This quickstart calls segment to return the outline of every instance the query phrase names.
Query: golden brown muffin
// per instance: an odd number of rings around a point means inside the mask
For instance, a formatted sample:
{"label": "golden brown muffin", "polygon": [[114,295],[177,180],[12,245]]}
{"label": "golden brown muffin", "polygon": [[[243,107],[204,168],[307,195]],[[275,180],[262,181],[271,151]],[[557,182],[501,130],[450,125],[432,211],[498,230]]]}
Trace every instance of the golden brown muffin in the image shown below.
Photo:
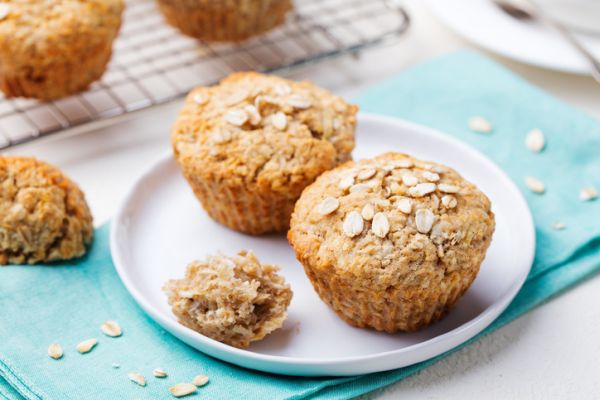
{"label": "golden brown muffin", "polygon": [[160,9],[168,23],[177,28],[184,34],[197,38],[209,41],[241,41],[253,36],[266,32],[283,23],[287,14],[293,8],[291,0],[157,0]]}
{"label": "golden brown muffin", "polygon": [[452,308],[475,279],[491,240],[495,225],[489,199],[473,185],[465,180],[455,171],[439,164],[421,161],[400,153],[387,153],[372,159],[348,163],[322,175],[304,191],[297,203],[292,219],[288,239],[318,294],[345,322],[358,327],[369,327],[391,333],[398,331],[415,331],[441,318]]}
{"label": "golden brown muffin", "polygon": [[79,187],[57,169],[50,165],[32,158],[18,157],[0,157],[0,264],[28,264],[70,259],[82,256],[91,242],[93,234],[92,217],[84,196]]}
{"label": "golden brown muffin", "polygon": [[217,221],[238,231],[254,234],[286,230],[293,207],[302,190],[323,172],[350,158],[354,143],[355,115],[357,107],[346,103],[340,98],[307,82],[293,82],[278,77],[249,72],[233,74],[214,87],[200,87],[190,93],[172,131],[172,141],[175,157],[194,192],[210,216]]}
{"label": "golden brown muffin", "polygon": [[112,43],[118,32],[121,22],[121,16],[124,5],[122,0],[0,0],[0,88],[7,97],[25,97],[47,100],[60,98],[86,89],[89,84],[101,77],[111,57]]}
{"label": "golden brown muffin", "polygon": [[273,265],[261,264],[252,252],[243,251],[234,257],[218,256],[208,257],[204,262],[196,261],[188,265],[185,277],[180,280],[170,280],[163,288],[174,313],[182,324],[204,335],[224,343],[241,348],[248,347],[252,341],[260,340],[273,331],[280,328],[287,316],[286,310],[291,301],[292,291],[283,278],[277,274],[279,268]]}

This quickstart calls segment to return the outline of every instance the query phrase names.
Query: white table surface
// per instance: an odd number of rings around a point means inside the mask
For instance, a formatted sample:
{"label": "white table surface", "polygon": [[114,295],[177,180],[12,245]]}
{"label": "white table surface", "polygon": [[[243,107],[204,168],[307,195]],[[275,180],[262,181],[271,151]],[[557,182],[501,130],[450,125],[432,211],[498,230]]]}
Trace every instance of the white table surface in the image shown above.
{"label": "white table surface", "polygon": [[[591,279],[514,322],[411,377],[387,388],[364,397],[382,399],[408,399],[419,398],[448,400],[477,398],[498,399],[600,399],[600,362],[600,278]],[[136,114],[135,118],[84,134],[55,141],[33,144],[14,149],[10,153],[35,156],[59,166],[83,187],[98,225],[109,219],[134,178],[150,163],[169,149],[169,130],[180,101],[143,113]],[[413,17],[412,29],[397,44],[365,52],[358,61],[348,57],[294,72],[292,78],[307,78],[344,96],[351,96],[368,86],[422,61],[457,49],[473,47],[439,24],[418,0],[408,0],[407,5]],[[536,85],[600,119],[600,87],[590,78],[541,70],[494,57],[498,61]]]}

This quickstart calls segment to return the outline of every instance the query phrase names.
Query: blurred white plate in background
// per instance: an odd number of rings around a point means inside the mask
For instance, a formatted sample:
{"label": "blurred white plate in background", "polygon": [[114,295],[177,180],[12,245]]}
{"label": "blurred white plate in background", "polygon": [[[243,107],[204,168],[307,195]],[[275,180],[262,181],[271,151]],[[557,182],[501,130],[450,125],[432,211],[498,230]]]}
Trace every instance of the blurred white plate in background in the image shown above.
{"label": "blurred white plate in background", "polygon": [[[587,61],[558,33],[540,23],[520,21],[508,15],[495,5],[492,0],[425,0],[430,9],[437,18],[451,29],[463,37],[488,50],[498,54],[531,65],[571,73],[586,75],[590,75],[590,67]],[[577,34],[582,43],[594,54],[600,58],[600,36]]]}
{"label": "blurred white plate in background", "polygon": [[[413,364],[439,355],[468,340],[489,325],[507,306],[519,290],[529,272],[534,257],[535,237],[532,218],[524,198],[511,180],[490,160],[467,145],[449,136],[419,125],[387,117],[358,114],[357,146],[353,154],[356,159],[374,156],[387,151],[405,152],[422,159],[438,161],[457,169],[464,177],[478,185],[492,200],[497,226],[492,242],[478,277],[454,310],[443,320],[417,333],[391,335],[371,330],[354,328],[342,321],[318,298],[283,234],[254,237],[232,231],[212,221],[203,210],[185,181],[170,153],[159,160],[137,180],[119,208],[111,227],[111,251],[116,268],[127,289],[142,308],[165,329],[191,346],[214,357],[248,368],[280,374],[311,376],[355,375],[393,369]],[[179,324],[171,312],[161,287],[169,279],[182,277],[188,262],[219,252],[234,254],[243,249],[253,249],[261,261],[280,265],[284,276],[291,285],[294,295],[284,327],[244,350],[231,347],[208,338]]]}

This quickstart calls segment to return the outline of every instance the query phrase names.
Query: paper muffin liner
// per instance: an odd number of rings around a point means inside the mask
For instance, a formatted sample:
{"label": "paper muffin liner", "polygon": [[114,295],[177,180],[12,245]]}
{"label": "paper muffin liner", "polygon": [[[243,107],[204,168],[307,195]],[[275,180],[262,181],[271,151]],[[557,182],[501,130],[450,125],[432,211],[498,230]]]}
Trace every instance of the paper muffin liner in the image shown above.
{"label": "paper muffin liner", "polygon": [[183,167],[185,176],[195,194],[210,217],[222,224],[234,230],[255,235],[272,232],[282,232],[287,230],[296,199],[274,193],[260,194],[247,190],[228,181],[206,180],[192,173],[186,173],[184,165]]}
{"label": "paper muffin liner", "polygon": [[455,271],[444,278],[445,285],[443,290],[418,290],[409,292],[403,288],[388,288],[383,291],[379,291],[370,285],[361,286],[358,279],[349,277],[345,278],[333,273],[322,271],[314,272],[309,265],[304,264],[304,268],[314,288],[322,300],[332,308],[338,316],[351,325],[356,327],[363,328],[369,327],[379,331],[394,333],[399,331],[408,332],[416,331],[437,321],[446,315],[455,305],[469,287],[475,278],[479,268],[471,269],[467,271]]}
{"label": "paper muffin liner", "polygon": [[286,14],[292,9],[292,0],[225,0],[221,1],[207,0],[157,0],[160,9],[168,23],[177,28],[186,35],[209,41],[241,41],[272,29],[285,21]]}

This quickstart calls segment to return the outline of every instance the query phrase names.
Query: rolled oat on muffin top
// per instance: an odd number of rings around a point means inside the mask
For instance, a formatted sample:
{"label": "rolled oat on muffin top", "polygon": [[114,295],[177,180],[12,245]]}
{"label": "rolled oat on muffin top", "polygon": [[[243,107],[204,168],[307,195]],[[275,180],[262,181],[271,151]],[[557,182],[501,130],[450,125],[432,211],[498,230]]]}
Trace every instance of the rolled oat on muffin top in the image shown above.
{"label": "rolled oat on muffin top", "polygon": [[22,0],[16,1],[0,0],[0,88],[7,97],[26,97],[47,100],[63,97],[84,90],[94,81],[101,77],[111,56],[113,41],[117,34],[121,24],[121,15],[124,8],[123,0]]}
{"label": "rolled oat on muffin top", "polygon": [[30,264],[75,258],[84,255],[92,240],[93,232],[92,217],[83,193],[76,184],[55,167],[32,158],[22,157],[0,157],[0,264]]}
{"label": "rolled oat on muffin top", "polygon": [[491,241],[495,223],[489,199],[471,183],[467,181],[451,168],[436,163],[421,161],[401,153],[387,153],[372,159],[350,162],[323,174],[303,192],[295,207],[288,236],[289,241],[319,296],[345,321],[357,327],[368,327],[392,333],[398,331],[415,331],[443,317],[455,304],[475,279]]}
{"label": "rolled oat on muffin top", "polygon": [[172,143],[175,157],[194,192],[210,216],[217,221],[238,231],[254,234],[287,230],[294,204],[304,188],[311,183],[322,173],[349,159],[354,146],[354,137],[356,106],[348,104],[341,98],[308,82],[296,82],[252,72],[232,74],[217,86],[197,88],[189,94],[172,130]]}

